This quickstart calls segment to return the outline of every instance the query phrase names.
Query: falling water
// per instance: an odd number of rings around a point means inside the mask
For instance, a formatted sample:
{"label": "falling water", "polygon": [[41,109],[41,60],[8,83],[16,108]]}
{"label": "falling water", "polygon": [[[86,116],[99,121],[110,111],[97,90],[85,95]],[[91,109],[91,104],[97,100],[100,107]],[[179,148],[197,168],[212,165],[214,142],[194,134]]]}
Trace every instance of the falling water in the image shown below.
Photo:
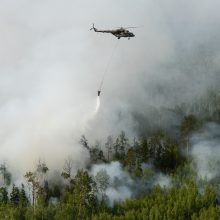
{"label": "falling water", "polygon": [[100,107],[100,96],[97,97],[96,106],[95,113],[97,113]]}

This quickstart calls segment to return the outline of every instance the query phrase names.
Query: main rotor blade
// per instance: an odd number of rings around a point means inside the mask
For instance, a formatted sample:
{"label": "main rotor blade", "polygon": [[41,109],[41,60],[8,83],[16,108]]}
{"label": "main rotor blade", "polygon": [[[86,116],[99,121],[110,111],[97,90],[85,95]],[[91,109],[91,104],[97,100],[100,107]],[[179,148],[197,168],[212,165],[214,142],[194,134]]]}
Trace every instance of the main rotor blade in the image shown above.
{"label": "main rotor blade", "polygon": [[125,29],[136,28],[140,28],[144,26],[142,25],[140,26],[136,26],[122,27],[123,26],[119,27],[115,27],[113,28],[122,29],[120,28]]}
{"label": "main rotor blade", "polygon": [[132,27],[125,27],[124,29],[137,28],[144,27],[142,26],[136,26]]}

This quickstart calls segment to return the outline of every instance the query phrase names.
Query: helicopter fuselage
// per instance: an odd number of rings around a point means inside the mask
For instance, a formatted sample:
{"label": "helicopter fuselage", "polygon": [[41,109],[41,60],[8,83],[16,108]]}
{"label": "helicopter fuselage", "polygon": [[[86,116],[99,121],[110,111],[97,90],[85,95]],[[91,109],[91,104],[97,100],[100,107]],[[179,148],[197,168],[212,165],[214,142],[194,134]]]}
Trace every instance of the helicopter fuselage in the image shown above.
{"label": "helicopter fuselage", "polygon": [[95,32],[107,33],[111,33],[112,34],[119,39],[122,37],[130,39],[130,37],[134,37],[135,35],[131,32],[123,28],[121,28],[114,30],[99,30],[93,27],[92,30],[93,28]]}

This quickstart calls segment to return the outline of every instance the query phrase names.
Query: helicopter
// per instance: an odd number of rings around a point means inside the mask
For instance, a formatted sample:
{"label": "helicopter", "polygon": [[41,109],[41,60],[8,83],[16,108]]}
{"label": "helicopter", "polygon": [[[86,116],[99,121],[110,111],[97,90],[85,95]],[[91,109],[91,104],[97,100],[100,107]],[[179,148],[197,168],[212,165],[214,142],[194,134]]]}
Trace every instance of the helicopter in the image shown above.
{"label": "helicopter", "polygon": [[112,34],[119,39],[122,37],[128,38],[128,40],[132,37],[136,36],[131,32],[126,29],[133,28],[137,28],[135,27],[131,27],[123,28],[123,27],[113,30],[98,30],[98,29],[94,27],[94,23],[93,26],[90,30],[94,30],[96,32],[106,33],[110,33]]}

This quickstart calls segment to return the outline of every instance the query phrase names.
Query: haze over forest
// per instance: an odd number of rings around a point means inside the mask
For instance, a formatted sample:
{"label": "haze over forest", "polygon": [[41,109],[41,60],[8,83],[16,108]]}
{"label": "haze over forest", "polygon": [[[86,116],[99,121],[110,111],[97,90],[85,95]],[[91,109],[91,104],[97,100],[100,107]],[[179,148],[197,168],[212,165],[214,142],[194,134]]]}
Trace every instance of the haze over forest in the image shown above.
{"label": "haze over forest", "polygon": [[[193,0],[189,1],[118,0],[94,1],[46,0],[42,1],[24,0],[0,0],[0,7],[0,185],[0,211],[10,219],[126,219],[127,210],[134,210],[129,219],[145,219],[137,215],[141,213],[148,219],[175,219],[179,216],[190,219],[200,219],[219,216],[219,179],[220,137],[219,133],[220,111],[220,33],[219,29],[220,23],[219,4],[218,0],[204,1]],[[152,207],[165,202],[172,194],[172,190],[176,190],[176,195],[183,192],[199,201],[195,206],[180,205],[182,211],[172,211],[163,216],[164,210],[160,207],[155,211]],[[111,34],[96,33],[89,30],[94,22],[97,29],[114,29],[118,27],[139,26],[130,30],[135,34],[135,38],[119,40]],[[101,92],[99,109],[96,109],[97,90],[104,75],[104,79]],[[87,192],[81,192],[79,186],[85,183],[88,188]],[[148,204],[147,208],[143,205],[137,206],[134,202]],[[17,192],[17,196],[14,200],[12,192]],[[93,192],[91,199],[86,198]],[[186,184],[191,191],[184,188]],[[80,195],[85,195],[82,201]],[[159,197],[165,201],[159,202]]]}

